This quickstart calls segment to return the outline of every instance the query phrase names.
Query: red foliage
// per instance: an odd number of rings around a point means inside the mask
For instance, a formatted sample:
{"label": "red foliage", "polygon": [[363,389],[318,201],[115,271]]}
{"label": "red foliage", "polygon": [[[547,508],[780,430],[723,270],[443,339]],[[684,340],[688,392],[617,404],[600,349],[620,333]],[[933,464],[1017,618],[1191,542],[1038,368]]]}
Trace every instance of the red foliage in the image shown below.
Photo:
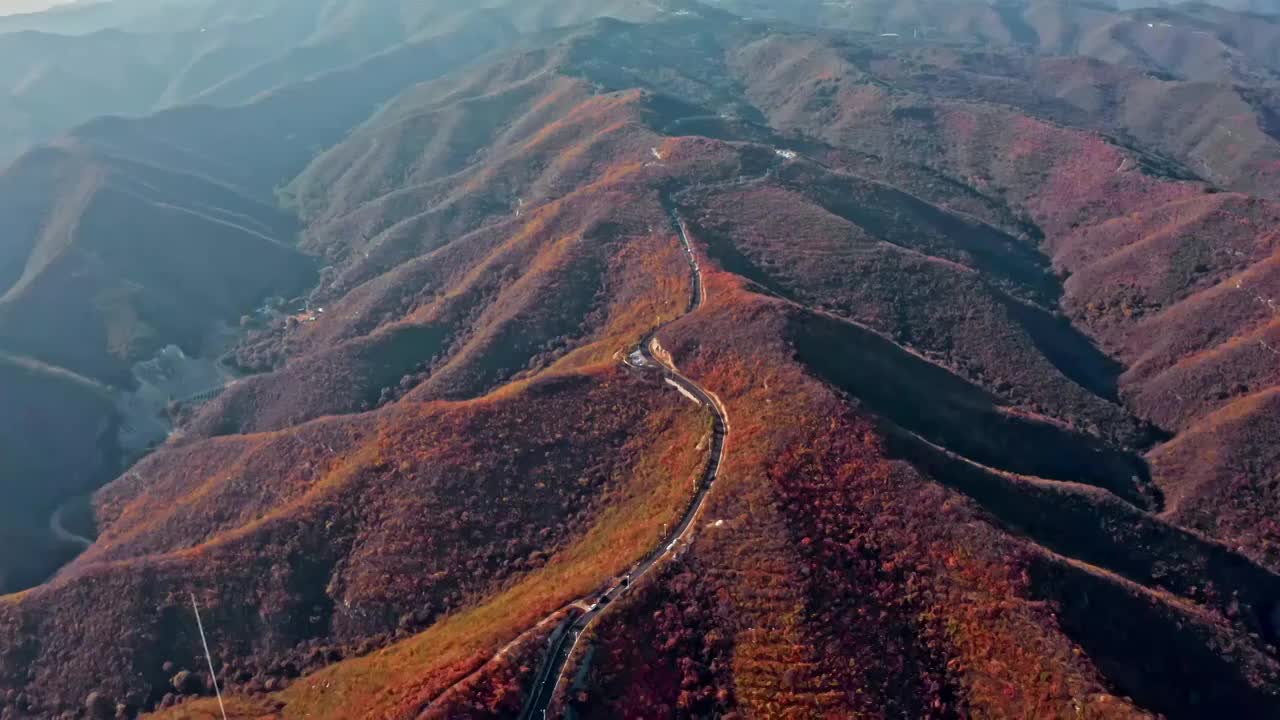
{"label": "red foliage", "polygon": [[645,579],[646,586],[603,616],[591,631],[586,667],[578,670],[572,687],[568,689],[568,703],[585,718],[703,718],[726,717],[734,708],[732,672],[732,636],[719,628],[732,624],[729,606],[718,600],[698,578],[698,568],[677,559]]}
{"label": "red foliage", "polygon": [[[422,630],[441,614],[469,606],[543,563],[576,533],[590,526],[660,433],[649,422],[693,409],[673,394],[650,392],[620,371],[608,371],[546,378],[512,393],[463,404],[397,404],[374,414],[320,421],[281,433],[210,440],[159,451],[103,495],[103,540],[52,583],[0,608],[0,633],[15,651],[0,658],[0,684],[24,688],[32,707],[50,709],[79,701],[78,663],[133,668],[103,680],[103,691],[133,707],[148,707],[168,692],[167,660],[196,671],[200,655],[185,590],[196,589],[228,686],[241,691],[272,689],[302,673]],[[98,617],[90,631],[65,623],[65,617]],[[53,664],[75,646],[74,659]],[[111,642],[108,637],[132,637],[134,642]]]}

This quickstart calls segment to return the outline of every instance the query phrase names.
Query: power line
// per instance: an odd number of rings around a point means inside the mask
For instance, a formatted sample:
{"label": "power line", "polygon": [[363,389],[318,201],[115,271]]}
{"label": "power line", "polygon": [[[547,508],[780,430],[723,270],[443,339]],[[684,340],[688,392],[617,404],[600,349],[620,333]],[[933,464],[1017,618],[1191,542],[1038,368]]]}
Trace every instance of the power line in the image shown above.
{"label": "power line", "polygon": [[202,623],[195,595],[191,592],[191,597],[193,608],[197,622],[200,637],[204,650],[210,673],[210,675],[223,720],[228,720],[219,687]]}

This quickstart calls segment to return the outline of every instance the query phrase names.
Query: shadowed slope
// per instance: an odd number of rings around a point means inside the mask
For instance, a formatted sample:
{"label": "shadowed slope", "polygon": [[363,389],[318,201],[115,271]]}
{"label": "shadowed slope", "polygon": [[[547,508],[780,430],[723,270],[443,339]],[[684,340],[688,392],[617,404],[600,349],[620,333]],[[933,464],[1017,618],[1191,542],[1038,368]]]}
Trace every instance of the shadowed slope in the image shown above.
{"label": "shadowed slope", "polygon": [[[0,334],[4,348],[116,384],[130,383],[128,365],[172,342],[198,352],[202,341],[218,323],[235,320],[272,291],[303,287],[310,279],[310,263],[291,247],[291,221],[270,207],[255,203],[207,181],[142,165],[97,156],[91,151],[75,147],[65,150],[47,150],[12,167],[1,181],[13,187],[7,198],[40,198],[6,208],[16,227],[30,224],[32,233],[14,238],[31,242],[26,258],[9,264],[11,281],[0,300]],[[59,177],[40,177],[51,159],[61,170]]]}

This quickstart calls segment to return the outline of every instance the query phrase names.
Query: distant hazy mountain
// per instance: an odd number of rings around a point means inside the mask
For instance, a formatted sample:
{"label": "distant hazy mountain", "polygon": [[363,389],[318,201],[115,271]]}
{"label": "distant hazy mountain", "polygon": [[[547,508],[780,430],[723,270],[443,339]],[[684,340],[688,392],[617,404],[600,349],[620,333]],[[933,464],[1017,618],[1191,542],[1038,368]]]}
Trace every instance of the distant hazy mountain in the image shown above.
{"label": "distant hazy mountain", "polygon": [[1185,0],[1114,0],[1117,7],[1124,10],[1151,7],[1176,7],[1180,5],[1207,5],[1234,11],[1276,15],[1280,13],[1280,0],[1200,0],[1189,2]]}
{"label": "distant hazy mountain", "polygon": [[[494,21],[516,32],[533,31],[594,12],[590,3],[576,1],[550,11],[528,9],[510,0],[491,0],[478,9],[460,0],[366,0],[338,3],[309,0],[115,0],[111,2],[80,3],[37,14],[0,18],[0,163],[94,116],[105,114],[137,115],[185,103],[234,105],[291,82],[350,65],[408,43],[450,33],[472,15],[490,6]],[[616,0],[601,5],[599,12],[638,18],[655,11],[650,3]]]}

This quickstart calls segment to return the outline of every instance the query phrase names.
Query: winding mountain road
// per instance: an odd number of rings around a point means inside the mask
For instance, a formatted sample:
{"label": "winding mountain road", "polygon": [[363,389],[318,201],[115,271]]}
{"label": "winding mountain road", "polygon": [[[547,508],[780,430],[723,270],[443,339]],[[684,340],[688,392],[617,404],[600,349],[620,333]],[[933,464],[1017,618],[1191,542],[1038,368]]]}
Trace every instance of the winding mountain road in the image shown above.
{"label": "winding mountain road", "polygon": [[[552,635],[549,649],[535,679],[532,691],[519,717],[523,720],[542,720],[564,677],[567,663],[584,632],[609,604],[628,592],[638,581],[663,560],[679,553],[692,537],[699,516],[724,460],[729,423],[723,404],[712,393],[659,359],[655,352],[657,328],[623,361],[628,366],[642,372],[660,374],[666,383],[713,413],[713,430],[709,461],[698,483],[697,491],[679,523],[668,533],[661,545],[626,573],[623,580],[605,588],[586,612],[574,609]],[[693,286],[689,312],[697,310],[706,301],[701,269],[687,233],[687,227],[672,204],[668,203],[671,220],[678,233],[691,269]]]}
{"label": "winding mountain road", "polygon": [[79,545],[83,550],[88,548],[94,543],[91,539],[77,534],[67,529],[63,521],[63,513],[66,507],[65,504],[58,507],[52,514],[50,518],[49,527],[51,532],[57,540],[71,544]]}
{"label": "winding mountain road", "polygon": [[[623,575],[623,579],[563,606],[512,640],[478,668],[438,693],[419,708],[418,719],[430,717],[431,708],[457,688],[479,676],[493,662],[502,658],[523,640],[563,614],[563,618],[551,635],[531,692],[518,716],[521,720],[532,719],[543,720],[564,674],[567,663],[583,633],[611,602],[629,591],[634,584],[665,558],[678,554],[692,536],[707,496],[717,477],[726,453],[726,442],[730,427],[727,412],[719,398],[660,359],[655,351],[657,333],[676,318],[651,332],[623,359],[623,364],[636,371],[660,375],[667,386],[709,409],[713,416],[713,432],[709,463],[699,479],[697,490],[681,520],[652,552]],[[782,163],[782,159],[758,175],[743,175],[717,183],[690,185],[665,196],[663,204],[676,231],[690,267],[692,290],[688,309],[681,317],[697,310],[704,304],[706,296],[701,267],[688,235],[687,225],[677,210],[676,200],[694,191],[709,191],[750,185],[768,180]]]}

